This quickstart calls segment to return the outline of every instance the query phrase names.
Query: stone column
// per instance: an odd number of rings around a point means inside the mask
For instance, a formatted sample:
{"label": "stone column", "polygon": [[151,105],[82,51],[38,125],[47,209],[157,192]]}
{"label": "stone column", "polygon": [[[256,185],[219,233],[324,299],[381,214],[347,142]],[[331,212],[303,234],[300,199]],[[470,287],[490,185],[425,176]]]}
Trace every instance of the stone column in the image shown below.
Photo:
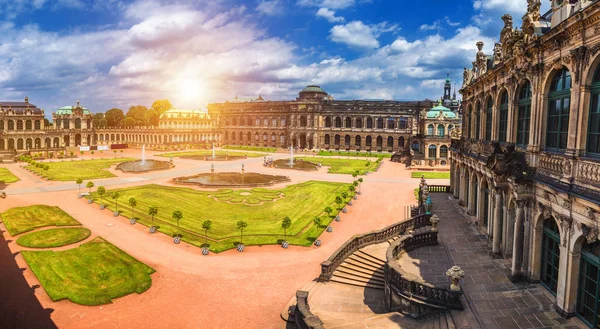
{"label": "stone column", "polygon": [[523,254],[524,232],[524,200],[517,200],[516,219],[514,227],[513,254],[512,261],[511,274],[510,281],[517,281],[521,279],[521,271]]}
{"label": "stone column", "polygon": [[502,195],[501,190],[496,189],[494,190],[495,196],[494,201],[494,216],[493,231],[492,256],[495,258],[500,258],[500,248],[502,233],[502,210],[503,212],[502,205]]}
{"label": "stone column", "polygon": [[[559,287],[557,290],[557,299],[558,313],[565,317],[569,317],[575,315],[576,311],[579,280],[579,273],[581,257],[581,253],[569,250],[568,252],[563,253],[567,248],[561,248],[561,259],[566,258],[566,271],[559,271]],[[563,283],[565,287],[561,289]],[[564,276],[560,275],[564,272]],[[566,274],[570,272],[570,276]],[[560,265],[563,265],[562,260]]]}
{"label": "stone column", "polygon": [[[571,92],[569,123],[567,144],[566,155],[569,156],[574,156],[577,148],[576,141],[579,129],[587,129],[585,128],[579,128],[578,123],[579,113],[581,112],[580,107],[580,102],[581,90],[580,85],[573,80],[574,84],[572,85]],[[571,173],[565,173],[570,176],[571,176]],[[587,122],[586,125],[580,127],[587,127]]]}

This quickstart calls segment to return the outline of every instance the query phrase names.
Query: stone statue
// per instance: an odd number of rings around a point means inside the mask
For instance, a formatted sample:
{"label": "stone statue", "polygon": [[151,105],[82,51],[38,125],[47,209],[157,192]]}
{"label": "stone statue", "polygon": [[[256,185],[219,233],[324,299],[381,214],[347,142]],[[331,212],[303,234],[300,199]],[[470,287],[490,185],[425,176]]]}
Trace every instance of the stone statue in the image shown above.
{"label": "stone statue", "polygon": [[502,45],[499,43],[495,43],[494,48],[494,63],[496,64],[502,62],[503,59],[502,54]]}
{"label": "stone statue", "polygon": [[476,59],[476,65],[478,76],[480,76],[486,73],[487,69],[487,57],[483,51],[483,47],[484,45],[483,41],[478,41],[476,44],[478,51]]}
{"label": "stone statue", "polygon": [[527,14],[525,15],[529,15],[533,21],[539,21],[540,17],[541,0],[527,0]]}
{"label": "stone statue", "polygon": [[502,20],[504,21],[504,26],[501,32],[500,37],[500,42],[504,44],[507,37],[512,33],[513,29],[513,20],[511,15],[510,14],[506,14],[502,16]]}

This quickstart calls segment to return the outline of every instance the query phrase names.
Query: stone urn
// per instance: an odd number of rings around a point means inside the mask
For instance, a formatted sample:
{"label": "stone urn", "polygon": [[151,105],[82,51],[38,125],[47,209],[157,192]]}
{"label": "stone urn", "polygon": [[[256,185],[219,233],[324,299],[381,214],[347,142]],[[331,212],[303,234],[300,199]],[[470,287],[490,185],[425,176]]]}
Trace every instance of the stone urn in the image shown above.
{"label": "stone urn", "polygon": [[357,194],[356,196],[355,194],[353,197],[354,200],[357,200],[358,198]]}
{"label": "stone urn", "polygon": [[322,242],[320,239],[319,239],[315,240],[315,241],[314,245],[318,247],[321,246]]}
{"label": "stone urn", "polygon": [[289,247],[289,243],[287,241],[283,241],[281,246],[283,247],[281,248],[287,249]]}
{"label": "stone urn", "polygon": [[360,191],[357,192],[358,195],[362,195],[362,192]]}
{"label": "stone urn", "polygon": [[331,233],[333,230],[334,229],[330,226],[328,226],[326,230],[327,232]]}
{"label": "stone urn", "polygon": [[114,217],[118,217],[120,214],[120,212],[118,211],[114,211],[113,213]]}
{"label": "stone urn", "polygon": [[350,200],[348,203],[348,206],[352,206],[353,204],[352,200],[351,202]]}
{"label": "stone urn", "polygon": [[131,218],[130,220],[130,224],[132,225],[135,225],[137,220],[137,218],[133,217],[135,218]]}
{"label": "stone urn", "polygon": [[88,199],[88,204],[92,204],[93,203],[93,199]]}
{"label": "stone urn", "polygon": [[180,244],[181,240],[181,236],[179,235],[175,235],[173,240],[174,242],[174,244]]}
{"label": "stone urn", "polygon": [[101,204],[100,206],[100,210],[104,210],[106,206],[107,205]]}
{"label": "stone urn", "polygon": [[237,248],[238,252],[243,252],[244,248],[244,244],[241,244],[241,243],[237,245]]}
{"label": "stone urn", "polygon": [[450,269],[446,271],[446,276],[451,279],[451,281],[450,290],[455,291],[459,291],[461,290],[459,282],[465,275],[465,272],[458,266],[454,266]]}
{"label": "stone urn", "polygon": [[335,218],[336,223],[337,222],[340,222],[341,220],[340,216],[338,214]]}
{"label": "stone urn", "polygon": [[347,211],[348,211],[346,207],[345,206],[342,210],[343,213],[347,213]]}
{"label": "stone urn", "polygon": [[205,247],[202,248],[202,253],[204,256],[208,255],[210,251],[209,252],[209,248]]}
{"label": "stone urn", "polygon": [[430,218],[430,222],[432,226],[432,231],[438,231],[437,226],[440,220],[437,214],[433,214]]}
{"label": "stone urn", "polygon": [[149,230],[150,234],[154,234],[156,231],[157,230],[155,226],[151,226]]}

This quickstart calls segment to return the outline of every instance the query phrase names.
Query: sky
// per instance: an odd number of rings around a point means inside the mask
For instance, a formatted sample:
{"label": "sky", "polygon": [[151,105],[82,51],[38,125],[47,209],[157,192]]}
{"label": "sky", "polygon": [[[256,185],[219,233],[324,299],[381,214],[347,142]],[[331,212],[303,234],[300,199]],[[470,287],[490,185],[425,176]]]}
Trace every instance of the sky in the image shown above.
{"label": "sky", "polygon": [[[443,86],[447,71],[460,90],[463,67],[470,66],[475,57],[477,40],[485,41],[484,51],[490,53],[502,27],[501,15],[511,13],[517,27],[527,7],[525,0],[195,0],[0,0],[0,101],[21,101],[27,95],[31,103],[45,109],[47,114],[62,106],[80,104],[97,113],[115,107],[126,109],[133,105],[150,106],[156,99],[169,99],[175,107],[206,109],[207,104],[242,97],[262,97],[267,100],[294,100],[305,85],[318,84],[336,99],[398,99],[402,100],[439,99],[443,94]],[[547,10],[549,1],[543,1],[542,11]]]}

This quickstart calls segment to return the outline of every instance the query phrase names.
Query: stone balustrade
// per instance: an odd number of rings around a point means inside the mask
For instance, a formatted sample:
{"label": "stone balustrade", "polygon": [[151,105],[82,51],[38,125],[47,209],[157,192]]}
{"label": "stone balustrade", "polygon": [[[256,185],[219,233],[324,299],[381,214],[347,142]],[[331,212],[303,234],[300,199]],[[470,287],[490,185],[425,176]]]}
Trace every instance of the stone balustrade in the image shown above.
{"label": "stone balustrade", "polygon": [[294,319],[296,328],[301,329],[324,329],[322,321],[316,316],[311,313],[308,302],[308,298],[309,292],[305,291],[297,291],[296,296],[296,307],[294,315]]}

